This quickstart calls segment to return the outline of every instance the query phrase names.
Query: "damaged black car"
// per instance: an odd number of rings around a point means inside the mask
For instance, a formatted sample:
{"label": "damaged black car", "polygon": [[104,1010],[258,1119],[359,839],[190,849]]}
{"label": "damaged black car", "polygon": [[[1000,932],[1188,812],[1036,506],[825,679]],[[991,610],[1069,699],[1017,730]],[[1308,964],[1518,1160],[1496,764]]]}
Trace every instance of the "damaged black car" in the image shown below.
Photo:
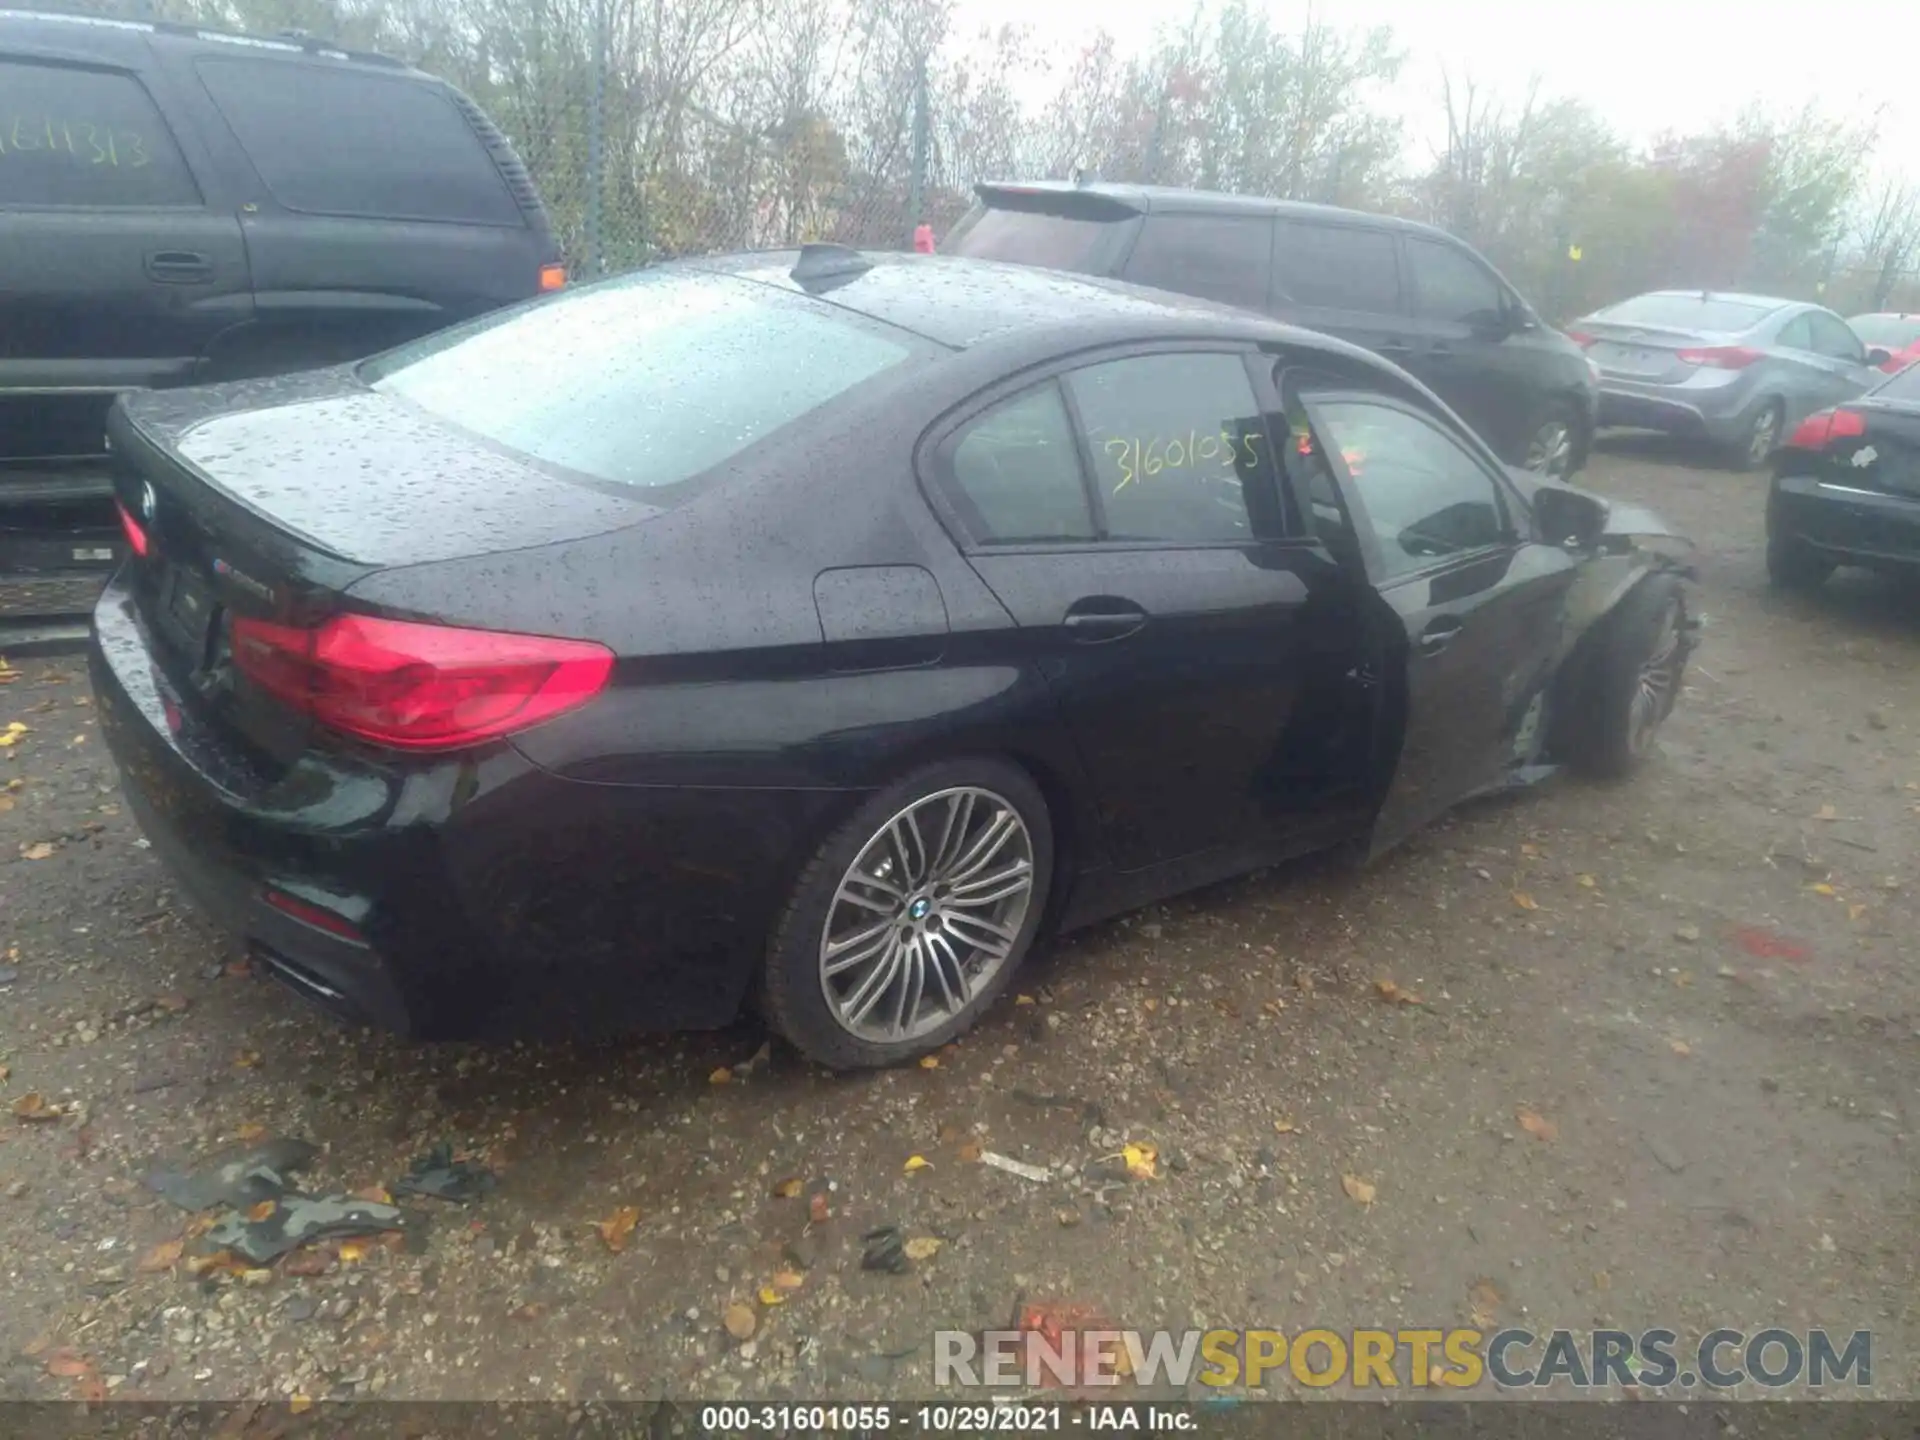
{"label": "damaged black car", "polygon": [[1504,466],[1433,394],[1388,362],[1341,341],[1171,294],[989,262],[815,248],[668,264],[494,315],[347,368],[123,400],[112,417],[117,498],[132,555],[97,607],[90,661],[103,724],[140,824],[182,882],[277,977],[332,1010],[428,1039],[721,1026],[751,1003],[803,1053],[834,1068],[896,1063],[948,1043],[994,1003],[1038,939],[1204,883],[1328,846],[1377,854],[1459,801],[1567,767],[1620,776],[1646,756],[1679,691],[1694,636],[1684,545],[1654,517]]}

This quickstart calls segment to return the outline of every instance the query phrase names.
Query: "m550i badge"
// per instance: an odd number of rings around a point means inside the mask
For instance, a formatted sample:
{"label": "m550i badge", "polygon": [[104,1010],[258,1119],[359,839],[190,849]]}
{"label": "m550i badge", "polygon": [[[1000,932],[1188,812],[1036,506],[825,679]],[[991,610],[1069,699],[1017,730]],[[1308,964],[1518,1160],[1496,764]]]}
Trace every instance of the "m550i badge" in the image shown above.
{"label": "m550i badge", "polygon": [[232,583],[238,588],[271,604],[275,599],[275,594],[271,588],[239,570],[224,559],[215,558],[211,564],[215,574]]}

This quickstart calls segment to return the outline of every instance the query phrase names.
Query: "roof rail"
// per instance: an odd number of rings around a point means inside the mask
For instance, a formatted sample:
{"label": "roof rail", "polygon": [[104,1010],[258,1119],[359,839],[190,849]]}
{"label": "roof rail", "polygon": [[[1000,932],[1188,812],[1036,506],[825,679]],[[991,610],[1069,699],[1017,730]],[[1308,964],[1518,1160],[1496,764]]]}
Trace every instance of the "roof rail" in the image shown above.
{"label": "roof rail", "polygon": [[283,30],[267,37],[180,22],[157,19],[125,19],[59,12],[0,7],[0,20],[16,19],[174,36],[290,53],[300,53],[400,69],[413,69],[409,62],[375,52],[352,50],[298,30]]}

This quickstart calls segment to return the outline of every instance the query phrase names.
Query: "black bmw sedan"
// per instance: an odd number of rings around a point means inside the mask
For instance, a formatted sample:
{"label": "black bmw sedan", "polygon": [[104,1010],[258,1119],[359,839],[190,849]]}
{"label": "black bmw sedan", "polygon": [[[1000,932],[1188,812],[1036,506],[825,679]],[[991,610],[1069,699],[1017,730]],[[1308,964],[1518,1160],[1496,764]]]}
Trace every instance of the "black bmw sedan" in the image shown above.
{"label": "black bmw sedan", "polygon": [[110,423],[130,559],[98,603],[90,662],[104,727],[140,824],[182,882],[274,975],[333,1010],[425,1038],[716,1026],[751,1002],[803,1052],[834,1067],[895,1063],[950,1041],[1001,993],[1038,936],[1320,846],[1377,852],[1458,801],[1568,763],[1620,774],[1645,754],[1677,694],[1692,635],[1681,572],[1654,518],[1504,467],[1432,394],[1388,363],[1336,340],[1159,292],[944,256],[870,256],[826,246],[660,267],[531,303],[339,370],[122,400]]}

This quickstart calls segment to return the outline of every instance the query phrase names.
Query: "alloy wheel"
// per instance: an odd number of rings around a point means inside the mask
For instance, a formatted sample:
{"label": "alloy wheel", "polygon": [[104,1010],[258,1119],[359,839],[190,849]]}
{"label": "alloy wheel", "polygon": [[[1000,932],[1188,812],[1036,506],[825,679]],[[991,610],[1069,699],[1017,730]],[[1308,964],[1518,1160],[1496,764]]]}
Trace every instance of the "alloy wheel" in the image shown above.
{"label": "alloy wheel", "polygon": [[893,816],[870,838],[841,879],[828,909],[819,944],[820,981],[830,1012],[844,1029],[862,1040],[893,1045],[929,1034],[962,1013],[1012,958],[1033,898],[1035,877],[1033,839],[1017,808],[992,790],[969,786],[941,790],[917,800]]}
{"label": "alloy wheel", "polygon": [[1769,404],[1756,419],[1749,438],[1748,453],[1749,460],[1756,465],[1765,462],[1775,448],[1781,424],[1780,412],[1777,406]]}
{"label": "alloy wheel", "polygon": [[1628,722],[1628,746],[1634,757],[1644,756],[1651,746],[1659,727],[1673,708],[1680,679],[1681,639],[1681,622],[1678,604],[1672,604],[1665,610],[1647,657],[1640,667],[1630,703]]}
{"label": "alloy wheel", "polygon": [[1543,423],[1535,433],[1529,444],[1525,459],[1525,468],[1535,473],[1554,479],[1562,478],[1567,473],[1572,457],[1572,438],[1570,428],[1564,421],[1555,419]]}

